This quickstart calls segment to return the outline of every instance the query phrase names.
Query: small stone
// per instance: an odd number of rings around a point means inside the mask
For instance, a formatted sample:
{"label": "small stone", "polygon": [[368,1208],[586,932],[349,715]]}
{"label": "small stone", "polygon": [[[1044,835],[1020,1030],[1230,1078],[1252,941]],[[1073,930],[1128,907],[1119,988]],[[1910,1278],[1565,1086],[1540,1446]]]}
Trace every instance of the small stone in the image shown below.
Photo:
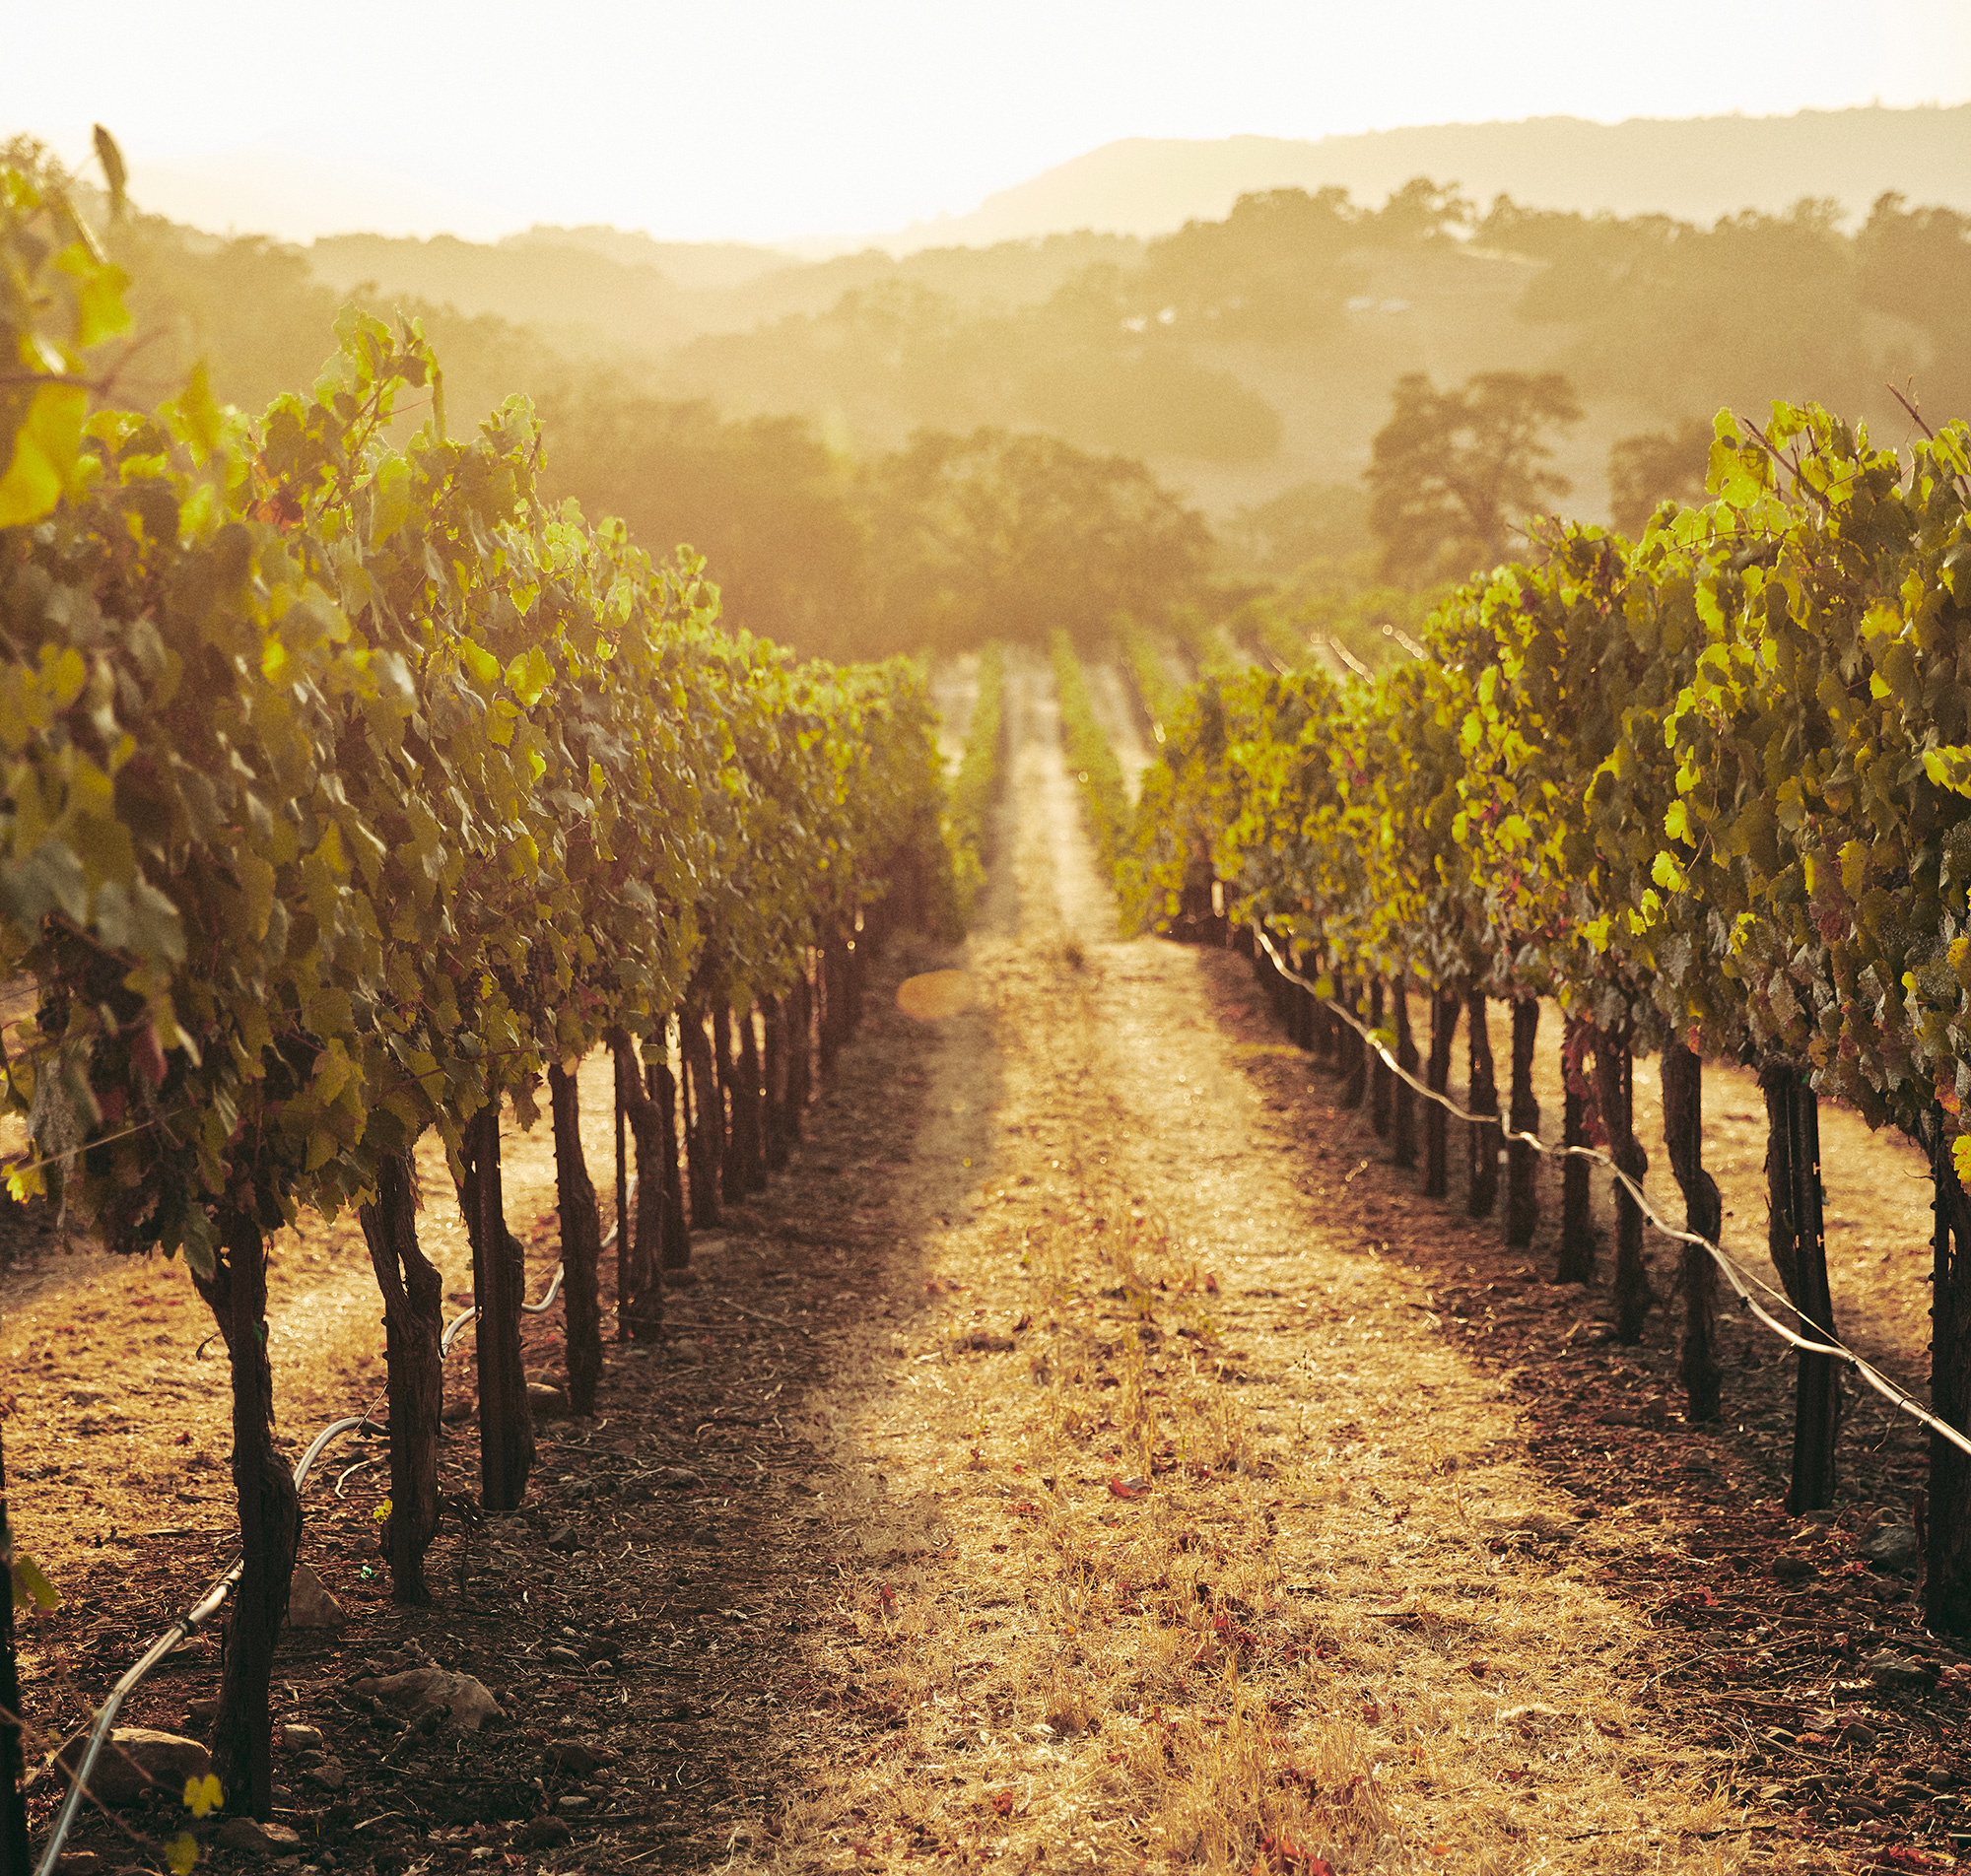
{"label": "small stone", "polygon": [[568,1417],[570,1409],[567,1395],[561,1387],[552,1383],[540,1381],[528,1381],[526,1390],[528,1402],[535,1419],[554,1419]]}
{"label": "small stone", "polygon": [[1894,1571],[1903,1569],[1915,1563],[1918,1556],[1918,1542],[1913,1526],[1894,1524],[1882,1528],[1863,1546],[1863,1556],[1878,1569]]}
{"label": "small stone", "polygon": [[323,1746],[323,1735],[317,1727],[302,1724],[284,1724],[281,1729],[281,1743],[284,1750],[290,1753],[297,1753],[318,1750]]}
{"label": "small stone", "polygon": [[470,1419],[475,1409],[474,1402],[468,1397],[460,1396],[446,1401],[442,1408],[441,1418],[445,1424],[456,1425]]}
{"label": "small stone", "polygon": [[217,1698],[200,1698],[187,1703],[187,1724],[208,1724],[217,1718],[220,1703]]}
{"label": "small stone", "polygon": [[573,1831],[567,1822],[557,1816],[543,1815],[531,1820],[520,1828],[516,1835],[527,1845],[534,1848],[548,1848],[566,1844],[573,1840]]}
{"label": "small stone", "polygon": [[543,1771],[549,1773],[566,1773],[586,1778],[601,1768],[615,1763],[617,1756],[611,1751],[576,1739],[553,1741],[543,1754]]}
{"label": "small stone", "polygon": [[354,1692],[405,1710],[413,1721],[433,1712],[444,1711],[454,1726],[474,1732],[488,1719],[504,1716],[504,1711],[487,1688],[475,1678],[431,1665],[376,1677],[358,1678],[351,1684]]}
{"label": "small stone", "polygon": [[[156,1790],[179,1799],[188,1778],[207,1776],[211,1769],[210,1753],[203,1743],[149,1727],[121,1727],[113,1729],[99,1755],[89,1777],[90,1791],[102,1803],[117,1808],[134,1804]],[[55,1775],[66,1784],[86,1749],[87,1733],[78,1733],[63,1745],[55,1760]]]}
{"label": "small stone", "polygon": [[296,1566],[293,1575],[287,1613],[287,1623],[291,1628],[322,1630],[341,1627],[347,1619],[344,1610],[308,1566],[302,1564]]}
{"label": "small stone", "polygon": [[1889,1649],[1883,1649],[1864,1660],[1860,1666],[1870,1687],[1886,1690],[1927,1686],[1932,1677],[1931,1671],[1925,1664],[1900,1655]]}
{"label": "small stone", "polygon": [[1861,1748],[1872,1747],[1878,1735],[1873,1728],[1861,1721],[1849,1721],[1834,1738],[1837,1744]]}
{"label": "small stone", "polygon": [[1772,1576],[1784,1583],[1795,1583],[1807,1580],[1818,1574],[1817,1567],[1811,1558],[1797,1552],[1782,1552],[1776,1557],[1772,1566]]}
{"label": "small stone", "polygon": [[262,1822],[248,1817],[235,1817],[227,1820],[216,1833],[215,1841],[223,1847],[246,1853],[269,1854],[286,1854],[299,1851],[302,1841],[295,1830],[277,1822]]}
{"label": "small stone", "polygon": [[549,1539],[548,1548],[555,1553],[570,1555],[578,1553],[584,1548],[580,1536],[573,1526],[566,1526]]}
{"label": "small stone", "polygon": [[313,1770],[308,1776],[317,1787],[325,1791],[334,1792],[342,1790],[347,1782],[347,1772],[339,1762],[331,1761]]}

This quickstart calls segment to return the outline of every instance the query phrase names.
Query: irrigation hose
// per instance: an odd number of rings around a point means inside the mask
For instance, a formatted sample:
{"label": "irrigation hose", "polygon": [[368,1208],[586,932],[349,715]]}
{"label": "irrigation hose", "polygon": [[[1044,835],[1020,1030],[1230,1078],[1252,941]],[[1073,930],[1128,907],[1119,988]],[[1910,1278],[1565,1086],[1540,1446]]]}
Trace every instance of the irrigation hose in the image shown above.
{"label": "irrigation hose", "polygon": [[[169,1653],[217,1615],[243,1572],[243,1560],[237,1559],[195,1604],[170,1626],[116,1682],[93,1720],[92,1729],[36,1869],[36,1876],[52,1876],[67,1837],[88,1790],[88,1782],[125,1699]],[[336,1438],[362,1427],[382,1431],[367,1412],[332,1421],[316,1435],[293,1469],[298,1494],[323,1451]],[[442,1360],[448,1357],[460,1331],[479,1314],[477,1305],[464,1310],[442,1334]],[[540,1314],[552,1306],[563,1285],[564,1267],[558,1263],[548,1289],[538,1303],[521,1305],[526,1312]],[[605,1250],[617,1241],[619,1226],[613,1223],[599,1246]]]}
{"label": "irrigation hose", "polygon": [[1261,923],[1254,920],[1250,927],[1280,974],[1316,997],[1354,1030],[1399,1079],[1463,1122],[1496,1127],[1505,1142],[1526,1145],[1549,1158],[1581,1157],[1604,1166],[1628,1192],[1645,1218],[1662,1234],[1679,1243],[1701,1247],[1715,1261],[1750,1313],[1770,1330],[1801,1352],[1829,1357],[1847,1364],[1880,1396],[1970,1456],[1971,1438],[1935,1416],[1908,1391],[1836,1339],[1815,1337],[1804,1336],[1772,1315],[1753,1294],[1755,1289],[1805,1323],[1809,1319],[1781,1292],[1738,1264],[1703,1235],[1670,1225],[1655,1209],[1642,1187],[1605,1153],[1591,1147],[1549,1145],[1535,1135],[1508,1127],[1498,1114],[1482,1115],[1468,1112],[1404,1069],[1377,1036],[1335,998],[1291,968]]}

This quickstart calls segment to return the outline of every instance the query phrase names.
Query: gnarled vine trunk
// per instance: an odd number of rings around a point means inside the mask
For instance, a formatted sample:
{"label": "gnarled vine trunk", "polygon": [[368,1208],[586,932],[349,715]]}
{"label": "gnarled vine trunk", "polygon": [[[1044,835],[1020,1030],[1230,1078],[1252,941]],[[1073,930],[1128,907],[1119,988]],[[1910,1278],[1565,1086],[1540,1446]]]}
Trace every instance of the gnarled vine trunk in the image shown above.
{"label": "gnarled vine trunk", "polygon": [[1466,1107],[1471,1114],[1492,1117],[1467,1124],[1467,1214],[1474,1219],[1490,1217],[1496,1205],[1502,1137],[1496,1118],[1499,1110],[1485,994],[1475,987],[1469,994],[1467,1009],[1468,1089]]}
{"label": "gnarled vine trunk", "polygon": [[[1513,1044],[1510,1124],[1514,1133],[1537,1136],[1542,1114],[1532,1085],[1540,1008],[1537,998],[1522,997],[1513,1002]],[[1538,1222],[1537,1179],[1539,1150],[1524,1141],[1515,1140],[1509,1148],[1505,1236],[1507,1244],[1516,1247],[1530,1246]]]}
{"label": "gnarled vine trunk", "polygon": [[[1971,1204],[1955,1172],[1941,1112],[1933,1110],[1929,1131],[1935,1194],[1931,1408],[1937,1417],[1960,1432],[1971,1431]],[[1925,1623],[1933,1632],[1955,1637],[1971,1635],[1971,1457],[1934,1431],[1930,1436],[1924,1600]]]}
{"label": "gnarled vine trunk", "polygon": [[790,1142],[798,1142],[802,1136],[806,1109],[812,1087],[814,998],[809,973],[809,955],[804,953],[789,1000],[789,1049],[785,1122]]}
{"label": "gnarled vine trunk", "polygon": [[[1414,1168],[1417,1155],[1415,1090],[1409,1082],[1397,1077],[1393,1095],[1393,1160],[1397,1167]],[[1419,1054],[1414,1041],[1409,1015],[1407,971],[1398,972],[1392,986],[1394,1014],[1397,1066],[1413,1077],[1419,1064]]]}
{"label": "gnarled vine trunk", "polygon": [[578,1077],[558,1062],[548,1069],[564,1283],[568,1389],[571,1412],[583,1418],[593,1415],[602,1367],[601,1319],[598,1277],[602,1238],[596,1192],[587,1170],[580,1137]]}
{"label": "gnarled vine trunk", "polygon": [[675,1178],[674,1150],[667,1159],[668,1132],[658,1104],[646,1090],[636,1042],[626,1032],[612,1029],[606,1039],[612,1055],[617,1103],[628,1123],[636,1155],[637,1182],[633,1213],[622,1220],[618,1236],[618,1337],[646,1343],[659,1338],[663,1310],[657,1271],[660,1262],[662,1219],[670,1185]]}
{"label": "gnarled vine trunk", "polygon": [[[1355,1025],[1338,1017],[1345,1066],[1345,1078],[1339,1104],[1345,1108],[1356,1108],[1363,1105],[1368,1089],[1368,1050]],[[1337,979],[1337,1000],[1341,1009],[1350,1017],[1359,1017],[1359,988],[1354,979]]]}
{"label": "gnarled vine trunk", "polygon": [[[1671,1040],[1665,1049],[1662,1066],[1665,1145],[1685,1205],[1685,1229],[1716,1244],[1720,1241],[1723,1218],[1722,1197],[1716,1181],[1702,1165],[1702,1058],[1681,1040]],[[1678,1290],[1684,1306],[1679,1366],[1690,1420],[1713,1420],[1721,1411],[1721,1371],[1716,1349],[1715,1267],[1711,1254],[1697,1245],[1683,1244],[1678,1255]]]}
{"label": "gnarled vine trunk", "polygon": [[[666,1049],[646,1067],[646,1089],[656,1108],[660,1133],[658,1169],[661,1172],[658,1262],[663,1270],[683,1269],[689,1265],[690,1235],[679,1151],[680,1089],[669,1067]],[[652,1303],[651,1321],[660,1322],[660,1304]]]}
{"label": "gnarled vine trunk", "polygon": [[713,1013],[713,1047],[717,1079],[723,1094],[718,1109],[721,1128],[719,1164],[721,1199],[726,1204],[740,1203],[749,1187],[744,1163],[743,1083],[733,1057],[733,1014],[723,994],[714,1001]]}
{"label": "gnarled vine trunk", "polygon": [[[1807,1074],[1785,1063],[1772,1063],[1760,1073],[1769,1123],[1767,1163],[1770,1253],[1790,1299],[1811,1328],[1832,1339],[1835,1331],[1827,1272],[1817,1124],[1817,1097]],[[1839,1358],[1801,1351],[1798,1356],[1793,1474],[1786,1508],[1796,1514],[1832,1505],[1837,1482],[1836,1454],[1842,1411]]]}
{"label": "gnarled vine trunk", "polygon": [[[1563,1212],[1556,1281],[1589,1285],[1594,1280],[1596,1249],[1591,1203],[1591,1162],[1581,1154],[1569,1152],[1563,1161]],[[1585,1020],[1570,1014],[1564,1019],[1562,1065],[1564,1095],[1563,1145],[1569,1149],[1591,1146],[1587,1125],[1587,1057],[1593,1032]]]}
{"label": "gnarled vine trunk", "polygon": [[715,1229],[721,1218],[717,1180],[718,1153],[714,1144],[717,1138],[714,1117],[721,1102],[702,1010],[688,1004],[680,1017],[680,1054],[685,1076],[686,1113],[686,1153],[689,1180],[690,1225],[693,1230]]}
{"label": "gnarled vine trunk", "polygon": [[[1426,1085],[1434,1094],[1443,1095],[1448,1091],[1456,1033],[1461,1002],[1457,990],[1440,986],[1431,991],[1431,1040]],[[1448,1192],[1448,1111],[1438,1101],[1426,1102],[1423,1120],[1424,1150],[1423,1194],[1442,1199]]]}
{"label": "gnarled vine trunk", "polygon": [[[1633,1130],[1633,1053],[1627,1041],[1598,1031],[1596,1038],[1596,1082],[1598,1106],[1611,1157],[1617,1168],[1640,1187],[1648,1172],[1648,1158]],[[1649,1282],[1643,1247],[1644,1218],[1639,1204],[1626,1185],[1617,1179],[1614,1191],[1616,1218],[1616,1256],[1613,1282],[1617,1339],[1628,1345],[1639,1340],[1654,1295]]]}
{"label": "gnarled vine trunk", "polygon": [[[1370,1050],[1370,1109],[1372,1126],[1379,1137],[1388,1139],[1392,1124],[1392,1098],[1393,1075],[1379,1048]],[[1372,1031],[1381,1033],[1385,1020],[1386,985],[1380,976],[1372,980],[1370,990],[1369,1021]]]}
{"label": "gnarled vine trunk", "polygon": [[496,1094],[466,1123],[459,1198],[471,1244],[476,1305],[475,1345],[478,1366],[481,1443],[482,1503],[488,1511],[507,1511],[518,1507],[536,1454],[519,1341],[519,1319],[524,1291],[524,1248],[506,1227],[501,1168],[500,1102]]}
{"label": "gnarled vine trunk", "polygon": [[221,1250],[210,1278],[194,1274],[194,1283],[212,1310],[232,1360],[233,1473],[238,1505],[242,1574],[234,1595],[219,1705],[211,1740],[213,1768],[231,1809],[269,1819],[273,1802],[269,1692],[275,1642],[285,1618],[301,1528],[300,1504],[291,1469],[273,1443],[274,1408],[266,1323],[266,1258],[261,1227],[253,1214],[235,1208],[221,1219]]}
{"label": "gnarled vine trunk", "polygon": [[777,994],[764,1005],[764,1051],[762,1067],[764,1101],[763,1123],[763,1160],[769,1172],[783,1170],[789,1159],[789,1140],[786,1119],[788,1069],[787,998]]}
{"label": "gnarled vine trunk", "polygon": [[431,1601],[423,1561],[440,1525],[439,1444],[442,1400],[442,1276],[421,1251],[416,1232],[417,1192],[412,1156],[406,1151],[382,1155],[376,1166],[376,1196],[360,1208],[359,1219],[384,1305],[391,1509],[381,1535],[391,1574],[393,1599],[400,1604],[423,1605]]}
{"label": "gnarled vine trunk", "polygon": [[738,1047],[732,1073],[732,1165],[740,1195],[765,1189],[762,1064],[757,1033],[755,1005],[734,1011],[734,1021],[738,1034]]}

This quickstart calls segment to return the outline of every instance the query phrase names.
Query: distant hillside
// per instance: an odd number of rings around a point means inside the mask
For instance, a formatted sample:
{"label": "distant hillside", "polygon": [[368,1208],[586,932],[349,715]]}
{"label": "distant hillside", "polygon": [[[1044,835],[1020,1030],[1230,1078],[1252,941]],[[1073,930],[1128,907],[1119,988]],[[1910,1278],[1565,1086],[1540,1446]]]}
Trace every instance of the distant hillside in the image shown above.
{"label": "distant hillside", "polygon": [[697,334],[739,332],[784,317],[824,313],[851,293],[920,289],[966,310],[1030,304],[1047,299],[1074,274],[1097,264],[1127,265],[1140,260],[1140,243],[1127,236],[1076,234],[978,247],[922,248],[902,257],[876,247],[816,262],[738,243],[669,243],[614,228],[536,228],[494,243],[370,234],[326,235],[301,251],[314,280],[343,296],[368,287],[384,299],[407,298],[540,328],[584,352],[603,346],[653,356]]}
{"label": "distant hillside", "polygon": [[1346,188],[1360,200],[1378,200],[1416,174],[1457,181],[1482,208],[1499,192],[1558,209],[1665,214],[1704,225],[1748,207],[1777,212],[1802,197],[1832,197],[1858,219],[1883,190],[1899,190],[1914,199],[1971,211],[1971,104],[1904,109],[1869,107],[1763,118],[1635,119],[1609,126],[1564,116],[1506,123],[1426,126],[1308,141],[1244,136],[1212,141],[1135,138],[1113,143],[990,197],[974,213],[911,227],[885,242],[900,252],[932,245],[981,245],[1082,228],[1147,236],[1174,230],[1189,219],[1221,219],[1242,193],[1282,186]]}

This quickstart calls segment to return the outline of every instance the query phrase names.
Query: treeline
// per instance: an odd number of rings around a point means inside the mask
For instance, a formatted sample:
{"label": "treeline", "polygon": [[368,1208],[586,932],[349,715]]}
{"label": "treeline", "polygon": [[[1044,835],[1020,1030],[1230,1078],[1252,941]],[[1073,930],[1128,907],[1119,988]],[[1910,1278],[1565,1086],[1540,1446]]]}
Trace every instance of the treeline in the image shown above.
{"label": "treeline", "polygon": [[[1634,534],[1660,498],[1699,498],[1712,411],[1809,397],[1852,411],[1881,408],[1884,378],[1913,384],[1933,422],[1971,409],[1971,217],[1883,197],[1852,234],[1824,202],[1696,228],[1665,217],[1551,214],[1501,198],[1482,213],[1454,188],[1418,178],[1374,208],[1336,191],[1268,190],[1155,241],[1090,236],[760,270],[759,254],[685,256],[704,276],[667,283],[662,244],[605,230],[542,231],[491,246],[348,237],[309,255],[256,239],[224,240],[135,215],[106,231],[144,345],[122,368],[128,395],[161,395],[203,356],[218,399],[251,409],[313,380],[344,287],[372,313],[417,317],[445,360],[452,410],[477,413],[524,390],[548,419],[542,488],[627,519],[636,542],[660,555],[685,542],[708,555],[730,620],[821,656],[978,645],[998,630],[1039,647],[1057,623],[1085,636],[1120,609],[1153,624],[1187,603],[1222,618],[1250,605],[1247,630],[1338,637],[1368,663],[1410,636],[1450,581],[1514,550],[1526,513],[1601,500],[1546,464],[1499,456],[1529,386],[1546,384],[1545,440],[1606,426],[1609,402],[1650,413],[1649,428],[1603,438],[1612,520]],[[1246,489],[1285,457],[1360,460],[1379,425],[1412,433],[1395,484],[1428,478],[1437,439],[1476,416],[1438,481],[1485,491],[1514,466],[1532,474],[1484,515],[1406,512],[1356,483],[1318,479],[1248,503],[1214,531],[1169,485],[1200,473]],[[1053,591],[1059,615],[1033,622],[1022,611],[1037,590]],[[690,334],[692,317],[729,328]]]}
{"label": "treeline", "polygon": [[7,1171],[15,1198],[47,1192],[119,1251],[181,1253],[230,1349],[244,1570],[226,1663],[214,1760],[231,1804],[268,1814],[267,1679],[300,1533],[294,1484],[274,1444],[266,1331],[266,1235],[305,1207],[357,1209],[384,1298],[393,1507],[383,1535],[399,1599],[424,1600],[423,1556],[437,1528],[441,1279],[418,1245],[412,1149],[431,1130],[444,1141],[473,1248],[485,1504],[512,1508],[534,1456],[519,1354],[520,1247],[504,1223],[500,1171],[501,1104],[533,1120],[544,1089],[556,1145],[572,1404],[587,1412],[601,1372],[598,1208],[580,1147],[574,1062],[606,1045],[640,1160],[638,1206],[619,1234],[619,1332],[647,1338],[660,1327],[659,1264],[682,1255],[679,1233],[757,1180],[798,1123],[813,1056],[841,1043],[869,950],[895,922],[949,923],[954,901],[932,711],[921,666],[803,664],[761,638],[718,631],[714,597],[694,561],[664,565],[540,489],[541,427],[524,400],[510,399],[466,440],[449,435],[439,360],[421,333],[346,310],[332,366],[252,423],[216,405],[202,377],[150,411],[113,401],[124,282],[54,182],[29,169],[0,168],[0,336],[24,368],[0,407],[0,980],[32,979],[37,1006],[4,1055],[6,1106],[26,1118],[32,1150]]}
{"label": "treeline", "polygon": [[[1194,690],[1145,777],[1130,870],[1142,917],[1196,927],[1219,881],[1234,920],[1261,919],[1413,1068],[1412,998],[1422,994],[1427,1085],[1447,1088],[1460,1019],[1467,1020],[1469,1109],[1497,1115],[1486,1004],[1513,1005],[1510,1124],[1539,1127],[1530,1075],[1542,997],[1563,1007],[1567,1143],[1600,1142],[1634,1179],[1649,1162],[1634,1125],[1632,1059],[1643,1050],[1662,1055],[1668,1154],[1693,1232],[1716,1241],[1722,1224],[1698,1130],[1702,1055],[1755,1063],[1767,1094],[1773,1259],[1803,1320],[1831,1335],[1813,1113],[1817,1095],[1836,1096],[1920,1144],[1935,1169],[1932,1409],[1955,1429],[1971,1428],[1971,1142],[1963,1117],[1971,1072],[1971,430],[1955,423],[1899,455],[1820,411],[1777,406],[1767,427],[1719,419],[1707,506],[1663,505],[1638,540],[1555,523],[1527,558],[1458,590],[1428,622],[1424,654],[1368,683],[1337,684],[1317,673],[1208,678]],[[1936,1629],[1971,1633],[1971,1460],[1932,1438],[1925,1612]],[[1792,1508],[1823,1507],[1833,1491],[1839,1365],[1803,1356]],[[1683,1311],[1682,1373],[1693,1419],[1721,1411],[1708,1256],[1687,1245],[1675,1281]],[[1619,1335],[1634,1341],[1659,1298],[1644,1259],[1641,1211],[1618,1189],[1614,1287]],[[1443,1109],[1425,1109],[1420,1150],[1399,1091],[1390,1112],[1399,1163],[1422,1159],[1425,1191],[1446,1193],[1450,1148]],[[1585,1281],[1595,1260],[1584,1168],[1565,1183],[1559,1275]],[[1502,1141],[1496,1119],[1480,1118],[1467,1141],[1473,1213],[1493,1208]],[[1533,1232],[1531,1150],[1512,1148],[1505,1229],[1519,1244]]]}

